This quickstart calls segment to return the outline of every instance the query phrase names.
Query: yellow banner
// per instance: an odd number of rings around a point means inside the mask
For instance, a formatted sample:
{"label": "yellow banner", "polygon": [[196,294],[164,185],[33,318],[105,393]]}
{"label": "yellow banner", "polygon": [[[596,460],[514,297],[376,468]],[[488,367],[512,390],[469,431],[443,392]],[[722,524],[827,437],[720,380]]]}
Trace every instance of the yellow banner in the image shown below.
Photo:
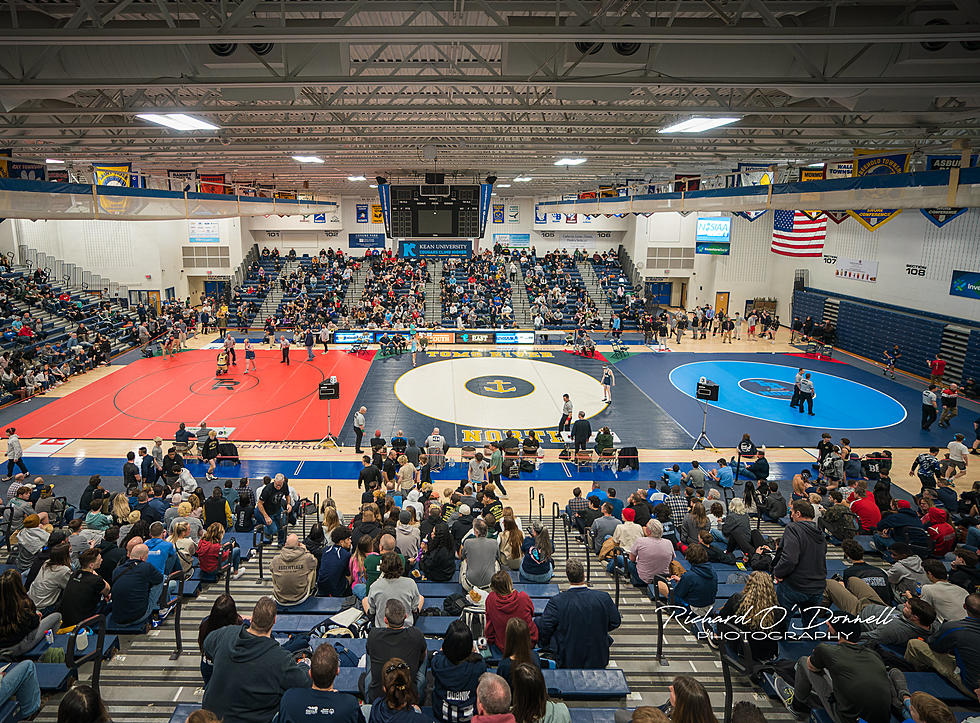
{"label": "yellow banner", "polygon": [[382,204],[372,204],[370,207],[370,222],[374,224],[384,224],[383,211]]}

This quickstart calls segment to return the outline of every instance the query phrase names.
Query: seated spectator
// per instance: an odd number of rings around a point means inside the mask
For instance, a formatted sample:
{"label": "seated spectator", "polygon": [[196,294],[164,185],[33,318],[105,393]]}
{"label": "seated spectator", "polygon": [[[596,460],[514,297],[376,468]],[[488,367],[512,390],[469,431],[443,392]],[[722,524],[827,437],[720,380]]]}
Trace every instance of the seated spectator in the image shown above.
{"label": "seated spectator", "polygon": [[452,536],[446,523],[439,521],[433,528],[428,538],[422,541],[422,556],[420,560],[420,568],[427,580],[435,582],[447,582],[453,579],[456,573],[455,560],[455,548]]}
{"label": "seated spectator", "polygon": [[931,542],[927,532],[919,519],[912,510],[910,502],[906,500],[892,500],[890,513],[883,516],[877,527],[878,531],[874,534],[873,541],[875,546],[886,560],[892,560],[892,554],[890,550],[896,543],[903,543],[916,548],[931,548]]}
{"label": "seated spectator", "polygon": [[980,583],[980,569],[978,569],[978,558],[977,553],[962,547],[957,547],[954,552],[949,574],[949,581],[968,591],[974,590]]}
{"label": "seated spectator", "polygon": [[[592,590],[585,583],[585,571],[581,562],[573,559],[566,561],[566,574],[570,587],[548,601],[545,611],[538,620],[539,640],[541,647],[551,647],[555,654],[559,668],[581,668],[598,669],[605,668],[609,661],[609,648],[612,642],[609,633],[621,625],[621,616],[612,599],[607,592]],[[582,620],[590,621],[589,625],[582,627]]]}
{"label": "seated spectator", "polygon": [[303,602],[310,596],[317,578],[318,563],[316,558],[301,544],[297,535],[289,534],[283,547],[270,561],[269,568],[272,579],[273,597],[280,606],[296,605]]}
{"label": "seated spectator", "polygon": [[28,594],[43,616],[58,610],[58,602],[72,572],[70,553],[70,546],[66,543],[62,543],[51,549],[48,560],[43,564],[31,585]]}
{"label": "seated spectator", "polygon": [[444,637],[442,649],[434,654],[431,661],[431,669],[433,676],[432,704],[434,718],[441,723],[454,723],[471,719],[476,711],[476,692],[480,677],[486,670],[486,665],[481,655],[476,651],[472,633],[468,625],[460,619],[451,623]]}
{"label": "seated spectator", "polygon": [[381,685],[384,695],[374,700],[369,717],[371,721],[387,723],[429,723],[431,718],[422,714],[418,704],[418,692],[408,664],[402,659],[395,657],[386,661],[381,667]]}
{"label": "seated spectator", "polygon": [[723,489],[732,489],[734,485],[734,472],[732,466],[721,457],[717,462],[718,466],[717,470],[713,469],[708,471],[707,474],[713,482]]}
{"label": "seated spectator", "polygon": [[388,599],[398,599],[406,607],[408,624],[414,625],[414,614],[421,611],[424,601],[418,590],[418,586],[412,578],[403,576],[404,570],[404,561],[395,552],[385,552],[381,557],[380,571],[382,576],[371,585],[367,596],[362,602],[365,613],[373,618],[377,627],[384,626],[384,612]]}
{"label": "seated spectator", "polygon": [[703,685],[696,679],[690,676],[682,675],[675,677],[669,687],[670,695],[669,704],[670,720],[678,722],[687,721],[694,723],[719,723],[713,713],[709,696]]}
{"label": "seated spectator", "polygon": [[[964,589],[949,582],[947,569],[941,561],[933,559],[927,559],[921,564],[928,578],[928,583],[921,586],[920,598],[934,607],[938,618],[941,623],[952,620],[959,620],[963,617],[964,604],[968,593]],[[905,597],[911,597],[911,592],[907,592]]]}
{"label": "seated spectator", "polygon": [[473,723],[514,723],[514,716],[510,713],[511,701],[511,693],[509,685],[500,675],[492,673],[485,673],[481,676],[477,689],[477,713],[472,719]]}
{"label": "seated spectator", "polygon": [[36,514],[30,514],[23,518],[23,526],[17,536],[17,551],[16,566],[19,571],[25,572],[31,568],[36,557],[46,546],[51,534],[40,525],[40,517]]}
{"label": "seated spectator", "polygon": [[681,549],[689,545],[698,543],[701,531],[710,531],[710,525],[703,504],[699,501],[693,501],[691,505],[690,510],[684,519],[679,529],[681,541]]}
{"label": "seated spectator", "polygon": [[775,481],[769,482],[769,491],[761,502],[760,511],[764,520],[771,522],[780,522],[782,518],[786,516],[788,509],[787,502],[779,490],[779,484]]}
{"label": "seated spectator", "polygon": [[779,608],[771,576],[758,570],[750,574],[742,591],[731,596],[722,607],[718,615],[730,625],[746,634],[745,639],[751,651],[753,660],[759,662],[770,660],[778,655],[778,639],[769,634],[775,627],[778,622],[775,611]]}
{"label": "seated spectator", "polygon": [[534,522],[532,528],[534,535],[527,536],[522,544],[522,550],[524,554],[520,569],[520,578],[522,582],[533,583],[548,583],[554,575],[554,563],[553,559],[554,547],[546,527],[539,522]]}
{"label": "seated spectator", "polygon": [[309,688],[311,684],[310,676],[306,669],[295,661],[293,655],[270,637],[276,618],[276,602],[265,595],[255,604],[248,627],[229,625],[213,631],[204,640],[204,653],[213,663],[213,673],[204,693],[202,706],[228,720],[260,723],[271,720],[277,713],[283,693],[292,688]]}
{"label": "seated spectator", "polygon": [[515,591],[511,577],[506,571],[498,571],[491,577],[489,594],[485,602],[486,618],[484,635],[493,652],[495,648],[499,652],[505,639],[504,633],[508,622],[513,619],[521,619],[527,624],[532,643],[537,641],[538,631],[534,621],[534,607],[531,598],[523,591]]}
{"label": "seated spectator", "polygon": [[684,556],[691,566],[683,575],[673,575],[669,578],[675,584],[670,587],[663,582],[658,582],[658,589],[661,596],[668,598],[671,604],[679,605],[702,614],[712,606],[717,593],[717,575],[713,568],[709,567],[707,550],[701,543],[690,545],[684,552]]}
{"label": "seated spectator", "polygon": [[206,687],[213,672],[213,661],[204,654],[204,642],[210,633],[225,626],[241,626],[244,621],[238,613],[234,599],[228,594],[221,594],[215,600],[208,615],[201,621],[198,632],[198,643],[201,654],[201,671],[204,684]]}
{"label": "seated spectator", "polygon": [[923,517],[922,521],[932,542],[932,555],[940,558],[953,551],[956,545],[956,534],[953,526],[949,524],[947,511],[939,507],[931,507]]}
{"label": "seated spectator", "polygon": [[546,686],[539,666],[522,662],[514,665],[511,676],[513,704],[512,711],[516,723],[570,723],[571,717],[566,704],[549,700]]}
{"label": "seated spectator", "polygon": [[[420,530],[413,513],[414,509],[408,507],[406,502],[405,507],[401,510],[396,528],[396,547],[405,557],[410,567],[414,567],[420,548]],[[417,490],[413,489],[411,493],[417,494]]]}
{"label": "seated spectator", "polygon": [[601,547],[606,538],[611,537],[619,524],[620,520],[614,516],[614,507],[609,501],[602,503],[601,509],[602,515],[591,524],[590,531],[593,539],[594,551],[597,555],[601,551]]}
{"label": "seated spectator", "polygon": [[159,570],[165,577],[171,574],[179,565],[179,560],[174,545],[166,540],[166,528],[162,522],[155,522],[150,525],[149,537],[145,543],[149,551],[147,561]]}
{"label": "seated spectator", "polygon": [[93,500],[87,513],[84,522],[85,528],[103,531],[113,524],[113,518],[108,515],[102,514],[102,500]]}
{"label": "seated spectator", "polygon": [[505,631],[505,641],[496,673],[510,684],[512,671],[515,666],[522,664],[529,664],[540,669],[541,664],[533,644],[528,623],[520,618],[511,618],[507,623]]}
{"label": "seated spectator", "polygon": [[632,583],[637,586],[645,586],[651,584],[656,576],[665,576],[669,573],[670,564],[674,557],[674,546],[668,541],[663,539],[663,525],[659,520],[651,519],[644,528],[644,535],[633,543],[629,551],[629,559],[627,563]]}
{"label": "seated spectator", "polygon": [[472,523],[473,536],[466,539],[460,547],[459,556],[462,561],[460,569],[460,583],[467,592],[474,587],[485,588],[489,585],[491,577],[499,569],[497,541],[487,538],[488,524],[481,518],[477,518]]}
{"label": "seated spectator", "polygon": [[860,534],[867,534],[876,529],[878,524],[881,520],[881,513],[876,504],[873,495],[868,492],[867,487],[867,481],[861,480],[856,484],[854,495],[855,499],[850,504],[850,508],[858,517],[860,524]]}
{"label": "seated spectator", "polygon": [[34,602],[28,595],[24,587],[21,575],[16,569],[7,569],[0,576],[0,620],[0,657],[5,659],[18,658],[33,648],[44,636],[47,630],[59,630],[62,615],[58,612],[43,616],[39,613]]}
{"label": "seated spectator", "polygon": [[834,579],[827,581],[825,601],[831,602],[848,615],[860,616],[862,634],[865,641],[871,643],[896,646],[903,650],[908,640],[918,637],[927,636],[939,627],[933,606],[919,598],[914,597],[907,600],[897,610],[887,606],[868,584],[859,577],[851,577],[845,585]]}
{"label": "seated spectator", "polygon": [[734,473],[737,470],[740,477],[749,480],[768,480],[770,472],[769,463],[765,456],[765,450],[759,449],[755,460],[750,464],[744,462],[742,467],[738,469],[738,464],[733,457],[729,465]]}
{"label": "seated spectator", "polygon": [[339,660],[337,652],[332,645],[319,645],[312,655],[309,673],[313,687],[291,688],[285,691],[279,705],[277,723],[366,723],[356,698],[348,693],[340,693],[333,688],[333,683],[339,671]]}
{"label": "seated spectator", "polygon": [[729,504],[728,510],[721,525],[721,533],[727,541],[726,551],[730,553],[737,548],[745,555],[749,555],[754,551],[756,546],[752,542],[752,532],[751,525],[744,501],[740,498],[733,498]]}
{"label": "seated spectator", "polygon": [[157,568],[146,562],[149,550],[145,544],[138,543],[133,546],[126,560],[118,565],[113,572],[111,592],[112,602],[111,625],[117,627],[137,628],[149,621],[153,612],[160,608],[160,600],[163,590],[164,578]]}
{"label": "seated spectator", "polygon": [[83,720],[87,723],[111,723],[111,718],[102,698],[91,686],[83,684],[74,684],[63,697],[58,705],[57,718],[58,723],[79,723]]}
{"label": "seated spectator", "polygon": [[885,573],[891,587],[893,599],[903,599],[906,592],[915,592],[918,587],[928,583],[928,578],[923,568],[921,558],[911,552],[911,548],[906,543],[896,543],[890,549],[892,558],[894,562]]}
{"label": "seated spectator", "polygon": [[810,655],[801,657],[796,664],[795,687],[791,709],[798,716],[808,715],[812,709],[824,709],[837,721],[856,721],[861,718],[869,723],[888,723],[893,700],[901,701],[908,694],[903,675],[896,669],[888,671],[879,655],[858,642],[861,632],[859,623],[847,621],[827,623],[827,628],[839,636],[837,643],[820,643]]}
{"label": "seated spectator", "polygon": [[513,518],[505,517],[501,520],[502,530],[498,536],[497,541],[499,549],[499,560],[502,566],[510,570],[519,570],[523,561],[523,554],[522,549],[523,537]]}
{"label": "seated spectator", "polygon": [[70,627],[94,615],[105,612],[110,595],[110,585],[96,572],[103,562],[99,549],[88,549],[79,554],[79,569],[73,572],[69,578],[60,599],[60,608],[62,615],[61,626]]}
{"label": "seated spectator", "polygon": [[871,588],[884,604],[891,604],[892,598],[892,593],[885,571],[864,561],[864,553],[859,543],[851,539],[844,540],[841,547],[846,561],[851,564],[843,571],[843,582],[845,586],[853,576],[861,579]]}
{"label": "seated spectator", "polygon": [[196,552],[199,562],[202,580],[212,582],[216,580],[219,568],[230,558],[234,580],[239,578],[245,573],[245,567],[240,565],[241,548],[234,546],[229,550],[222,550],[222,541],[226,532],[220,523],[215,523],[208,527],[197,546]]}
{"label": "seated spectator", "polygon": [[[378,580],[381,574],[380,565],[383,555],[390,552],[397,555],[403,566],[403,571],[407,569],[404,556],[396,551],[395,537],[389,534],[383,534],[377,538],[376,549],[377,554],[373,554],[368,556],[365,561],[366,578],[367,592],[369,593],[374,582]],[[352,539],[358,536],[352,533]]]}
{"label": "seated spectator", "polygon": [[4,663],[0,669],[0,704],[13,699],[19,707],[19,720],[31,720],[41,709],[41,695],[35,663],[29,660],[25,660],[17,663]]}
{"label": "seated spectator", "polygon": [[382,668],[386,662],[392,658],[403,659],[409,667],[411,680],[415,682],[419,694],[424,691],[426,680],[426,663],[427,649],[423,634],[414,626],[406,626],[408,611],[400,600],[392,598],[387,601],[384,612],[385,627],[372,627],[368,635],[366,649],[369,665],[369,670],[364,685],[368,692],[367,701],[374,701],[383,696],[384,692],[382,688],[383,677]]}

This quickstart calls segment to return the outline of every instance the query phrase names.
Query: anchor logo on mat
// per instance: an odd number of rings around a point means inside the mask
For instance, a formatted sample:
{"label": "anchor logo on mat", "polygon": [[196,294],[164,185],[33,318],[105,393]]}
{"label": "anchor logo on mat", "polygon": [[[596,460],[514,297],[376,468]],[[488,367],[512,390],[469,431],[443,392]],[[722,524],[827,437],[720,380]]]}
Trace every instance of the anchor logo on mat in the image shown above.
{"label": "anchor logo on mat", "polygon": [[478,396],[500,399],[510,399],[522,397],[532,393],[535,388],[531,382],[517,377],[502,375],[484,375],[467,380],[464,385],[466,390]]}
{"label": "anchor logo on mat", "polygon": [[215,380],[214,385],[210,388],[213,390],[224,389],[233,390],[241,383],[237,380],[229,379],[224,379],[220,380]]}
{"label": "anchor logo on mat", "polygon": [[790,382],[786,382],[778,380],[755,378],[743,379],[738,382],[739,386],[745,390],[751,393],[766,397],[783,400],[788,400],[792,398],[794,390],[794,384]]}

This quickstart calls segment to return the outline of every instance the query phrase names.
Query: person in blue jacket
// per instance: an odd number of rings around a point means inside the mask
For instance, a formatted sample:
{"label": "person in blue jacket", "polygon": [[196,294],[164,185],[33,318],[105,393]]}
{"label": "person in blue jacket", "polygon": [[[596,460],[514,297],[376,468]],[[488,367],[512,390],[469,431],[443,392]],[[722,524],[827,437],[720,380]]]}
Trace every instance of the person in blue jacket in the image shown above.
{"label": "person in blue jacket", "polygon": [[713,606],[718,591],[718,581],[716,571],[709,566],[707,549],[701,544],[689,545],[684,554],[685,558],[691,565],[690,569],[681,576],[671,576],[674,586],[668,589],[664,582],[659,583],[661,595],[667,596],[671,604],[681,606],[701,612],[705,608]]}
{"label": "person in blue jacket", "polygon": [[537,623],[539,634],[538,640],[541,648],[550,647],[555,654],[558,667],[577,669],[604,669],[609,661],[609,651],[612,640],[608,633],[621,625],[621,614],[608,593],[590,589],[585,583],[585,569],[580,561],[573,559],[566,562],[566,574],[570,585],[569,589],[550,599]]}
{"label": "person in blue jacket", "polygon": [[461,620],[455,620],[450,625],[444,638],[442,649],[434,654],[431,661],[433,680],[432,707],[435,720],[441,723],[456,723],[470,720],[476,713],[476,693],[480,677],[487,670],[482,655],[475,648],[472,633],[468,625]]}
{"label": "person in blue jacket", "polygon": [[900,499],[891,501],[891,512],[883,516],[877,527],[877,531],[873,536],[873,544],[886,560],[891,560],[889,548],[897,542],[902,542],[919,547],[929,547],[929,537],[922,523],[912,509],[909,501]]}

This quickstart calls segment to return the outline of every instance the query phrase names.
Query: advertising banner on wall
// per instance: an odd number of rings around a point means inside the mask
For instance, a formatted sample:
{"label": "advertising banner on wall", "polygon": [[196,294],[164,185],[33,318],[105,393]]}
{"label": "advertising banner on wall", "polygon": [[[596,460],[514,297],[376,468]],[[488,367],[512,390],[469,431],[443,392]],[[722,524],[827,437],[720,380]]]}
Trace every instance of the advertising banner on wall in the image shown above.
{"label": "advertising banner on wall", "polygon": [[[853,173],[853,177],[862,177],[876,175],[885,175],[905,173],[909,168],[910,153],[903,152],[880,155],[870,155],[874,152],[856,149],[854,153],[860,157],[855,158]],[[851,216],[872,232],[889,221],[900,213],[901,209],[861,209],[847,211]]]}
{"label": "advertising banner on wall", "polygon": [[350,248],[385,248],[385,234],[381,233],[348,233],[348,244]]}
{"label": "advertising banner on wall", "polygon": [[879,262],[824,255],[824,262],[835,266],[834,273],[835,277],[872,283],[877,281]]}
{"label": "advertising banner on wall", "polygon": [[217,243],[220,241],[219,230],[219,224],[217,220],[208,219],[188,220],[188,239],[190,243]]}
{"label": "advertising banner on wall", "polygon": [[980,273],[957,270],[953,270],[949,294],[974,299],[980,299]]}
{"label": "advertising banner on wall", "polygon": [[596,241],[594,232],[588,233],[561,233],[559,242],[562,248],[573,249],[590,249],[595,248]]}
{"label": "advertising banner on wall", "polygon": [[409,241],[403,240],[399,242],[399,256],[405,258],[442,257],[469,257],[472,253],[472,241],[445,240],[441,239],[432,239],[430,240],[415,240]]}
{"label": "advertising banner on wall", "polygon": [[494,245],[498,243],[507,248],[530,248],[530,234],[516,234],[494,233],[493,238]]}
{"label": "advertising banner on wall", "polygon": [[730,255],[730,243],[718,242],[705,242],[697,241],[695,248],[695,254],[702,255]]}

